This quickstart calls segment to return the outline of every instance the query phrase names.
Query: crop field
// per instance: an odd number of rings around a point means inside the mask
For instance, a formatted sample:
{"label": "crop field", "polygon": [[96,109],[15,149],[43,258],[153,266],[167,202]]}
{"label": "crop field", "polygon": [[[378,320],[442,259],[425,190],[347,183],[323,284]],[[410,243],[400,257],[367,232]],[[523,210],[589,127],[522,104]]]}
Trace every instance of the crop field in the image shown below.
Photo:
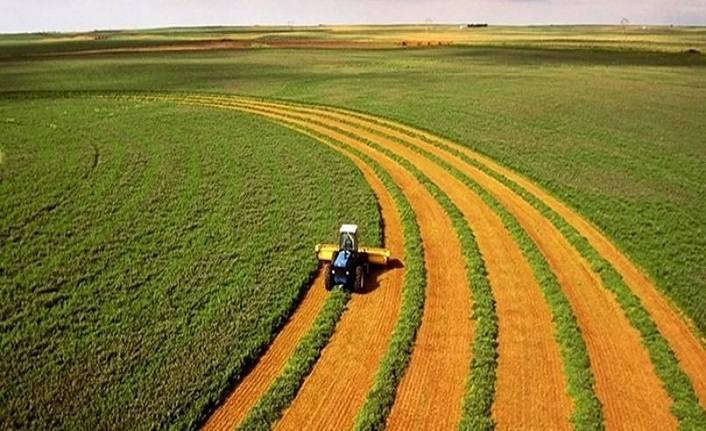
{"label": "crop field", "polygon": [[[577,27],[459,29],[448,26],[160,29],[151,31],[0,36],[0,376],[0,426],[4,429],[494,429],[705,429],[706,423],[706,103],[706,31],[699,28]],[[366,292],[326,291],[312,251],[315,243],[332,241],[341,222],[359,223],[365,244],[389,247],[393,264],[368,276]]]}

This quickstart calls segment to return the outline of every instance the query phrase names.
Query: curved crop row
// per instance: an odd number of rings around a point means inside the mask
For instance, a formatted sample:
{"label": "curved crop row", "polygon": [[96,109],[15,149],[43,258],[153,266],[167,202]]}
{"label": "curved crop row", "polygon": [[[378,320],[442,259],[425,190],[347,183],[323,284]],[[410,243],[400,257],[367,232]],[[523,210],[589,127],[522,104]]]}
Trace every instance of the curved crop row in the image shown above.
{"label": "curved crop row", "polygon": [[[487,205],[500,216],[506,228],[521,247],[523,254],[527,257],[552,312],[556,338],[561,350],[565,372],[568,383],[568,390],[572,397],[574,408],[571,421],[577,429],[603,429],[603,416],[600,402],[596,397],[594,390],[594,379],[585,345],[575,316],[558,282],[538,248],[514,217],[495,199],[479,185],[466,177],[454,167],[430,155],[425,155],[437,162],[465,184],[468,188],[479,195]],[[476,413],[465,415],[464,429],[481,429],[482,417]],[[467,405],[477,409],[479,404],[468,401]],[[469,377],[473,378],[473,368]]]}
{"label": "curved crop row", "polygon": [[[486,392],[488,395],[486,395],[486,400],[489,395],[492,401],[492,381],[493,383],[492,374],[491,377],[490,382],[491,382],[489,390]],[[482,388],[478,387],[477,386],[476,390],[480,390],[480,393],[483,393]],[[486,402],[488,403],[486,404],[489,411],[490,402]],[[405,167],[408,169],[410,169],[409,165]],[[490,348],[491,352],[495,349]],[[479,374],[474,374],[477,376],[479,376]],[[492,343],[495,340],[491,340]],[[439,198],[439,196],[436,197]]]}
{"label": "curved crop row", "polygon": [[[450,356],[446,352],[443,357],[433,358],[445,350],[438,345],[442,343],[443,335],[434,327],[445,321],[442,328],[448,328],[452,325],[458,328],[467,317],[471,307],[463,304],[460,298],[468,298],[468,290],[462,280],[465,276],[465,270],[451,269],[453,265],[463,261],[462,255],[455,256],[456,248],[448,234],[438,237],[438,233],[453,229],[450,223],[441,228],[440,221],[444,220],[443,210],[439,207],[430,207],[433,198],[421,188],[411,176],[403,170],[399,169],[398,164],[387,157],[385,164],[398,181],[405,182],[409,198],[419,206],[426,206],[427,210],[418,214],[421,218],[420,226],[427,253],[427,262],[429,270],[437,271],[435,276],[430,273],[429,285],[437,289],[449,289],[456,284],[463,289],[456,288],[454,306],[461,307],[452,313],[448,305],[446,294],[439,296],[441,291],[430,296],[428,291],[424,318],[416,347],[413,353],[410,368],[404,379],[416,386],[406,387],[408,396],[413,396],[406,402],[416,406],[414,399],[420,392],[415,388],[422,384],[427,388],[431,379],[436,379],[434,384],[447,386],[450,382],[447,378],[459,379],[458,386],[454,383],[454,391],[459,390],[458,399],[460,403],[465,372],[457,367],[466,361],[458,362],[456,357],[466,357],[465,353],[458,346],[459,341],[469,347],[468,336],[461,332],[438,328],[452,336],[447,340],[455,346],[452,351],[456,354]],[[367,146],[359,143],[356,140],[337,133],[331,133],[327,127],[307,127],[322,132],[339,141],[345,141],[371,154],[378,154]],[[435,396],[425,401],[440,407],[450,414],[447,419],[439,415],[428,416],[426,420],[433,418],[436,424],[441,419],[454,421],[454,403],[443,402]],[[414,372],[415,354],[419,365],[430,364],[431,368],[418,368],[417,371],[426,370],[417,377],[422,379],[407,379]],[[434,350],[420,349],[420,342],[437,344]],[[434,224],[436,234],[429,231],[425,239],[425,229],[431,229],[430,223]],[[438,272],[441,268],[438,264],[443,261],[446,267],[443,273]],[[432,354],[432,358],[417,355],[425,351]],[[427,336],[423,335],[425,322],[429,323]],[[401,394],[399,392],[395,406],[399,404]],[[294,121],[291,123],[306,126],[305,123]],[[449,376],[439,379],[439,373]],[[394,409],[390,420],[395,421]],[[433,298],[437,305],[433,305],[429,298]],[[404,416],[404,420],[409,421],[411,416]],[[400,390],[405,391],[404,380]],[[376,156],[380,161],[385,158]],[[429,374],[430,369],[436,370]],[[410,187],[414,188],[413,194]],[[451,257],[447,252],[452,252]],[[438,310],[435,314],[432,310]],[[443,256],[443,260],[438,259]]]}
{"label": "curved crop row", "polygon": [[[465,151],[460,150],[426,136],[422,135],[427,142],[450,152],[469,165],[479,169],[505,185],[532,205],[557,227],[583,257],[590,262],[595,272],[600,275],[603,285],[613,292],[633,327],[639,330],[657,372],[675,403],[673,410],[682,425],[689,428],[706,423],[706,413],[704,409],[706,394],[706,381],[701,375],[701,371],[706,364],[706,357],[698,354],[698,340],[685,329],[684,321],[670,322],[664,321],[674,316],[665,315],[665,310],[654,304],[654,298],[649,296],[642,290],[643,299],[652,302],[653,311],[661,320],[663,329],[669,330],[673,337],[669,340],[663,335],[638,295],[627,284],[617,269],[617,262],[611,263],[596,250],[593,244],[576,229],[580,227],[585,234],[588,229],[583,226],[572,225],[545,201],[505,175],[507,171],[501,172],[474,158]],[[680,348],[679,354],[675,354],[671,346]],[[555,202],[549,201],[554,208],[561,209]],[[700,390],[700,396],[695,392],[695,384]],[[681,329],[672,329],[678,322]],[[593,234],[594,244],[598,241]],[[685,370],[691,377],[691,381]]]}
{"label": "curved crop row", "polygon": [[[694,391],[700,402],[701,410],[706,406],[706,377],[702,370],[706,369],[706,357],[703,353],[703,346],[679,313],[675,311],[659,293],[653,284],[595,228],[566,206],[526,179],[480,154],[467,148],[422,131],[364,114],[348,114],[405,135],[414,137],[451,153],[503,183],[525,199],[549,219],[594,266],[607,283],[614,284],[614,292],[622,291],[624,310],[637,306],[641,315],[639,319],[647,323],[639,323],[644,338],[651,340],[655,337],[662,339],[661,346],[650,347],[651,354],[662,363],[660,374],[672,376],[665,379],[672,381],[670,392],[683,407],[691,413],[679,413],[682,418],[700,416],[698,406],[694,401]],[[689,390],[690,383],[678,375],[684,371],[694,388]],[[604,269],[611,274],[607,278]],[[682,371],[677,370],[677,361]],[[334,113],[339,111],[329,107]],[[632,299],[627,297],[635,295]]]}

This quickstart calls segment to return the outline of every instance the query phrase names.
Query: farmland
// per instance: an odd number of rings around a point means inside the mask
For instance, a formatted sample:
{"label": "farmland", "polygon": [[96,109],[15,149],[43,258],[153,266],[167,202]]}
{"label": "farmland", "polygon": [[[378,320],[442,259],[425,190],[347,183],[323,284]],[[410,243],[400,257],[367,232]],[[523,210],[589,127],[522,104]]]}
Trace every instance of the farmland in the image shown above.
{"label": "farmland", "polygon": [[[402,429],[417,426],[469,427],[613,428],[625,423],[694,429],[705,425],[706,239],[706,151],[706,59],[684,50],[705,47],[703,29],[636,29],[627,36],[618,28],[501,28],[458,36],[458,29],[397,27],[323,29],[177,29],[117,34],[98,39],[27,35],[0,37],[0,146],[2,330],[0,370],[8,383],[0,388],[1,422],[13,427],[186,428],[227,426],[297,428],[345,427]],[[401,264],[375,278],[376,289],[363,295],[325,294],[311,254],[313,243],[330,240],[343,220],[361,223],[366,243],[386,242]],[[399,41],[451,41],[453,46],[400,48]],[[249,41],[247,47],[208,49],[208,41]],[[285,46],[291,41],[308,41],[312,46]],[[330,42],[360,45],[323,46]]]}

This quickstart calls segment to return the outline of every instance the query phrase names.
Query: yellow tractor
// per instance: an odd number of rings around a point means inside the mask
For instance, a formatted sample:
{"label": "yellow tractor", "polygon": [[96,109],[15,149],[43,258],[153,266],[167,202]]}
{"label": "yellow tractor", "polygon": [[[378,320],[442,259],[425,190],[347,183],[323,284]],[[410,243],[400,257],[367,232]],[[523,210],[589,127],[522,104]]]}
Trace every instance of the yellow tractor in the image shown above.
{"label": "yellow tractor", "polygon": [[340,285],[351,291],[360,292],[364,290],[365,277],[369,271],[369,266],[387,266],[391,251],[381,248],[359,246],[357,238],[358,226],[351,224],[343,224],[339,230],[340,236],[338,244],[319,244],[314,247],[318,260],[324,263],[325,288],[330,291],[334,286]]}

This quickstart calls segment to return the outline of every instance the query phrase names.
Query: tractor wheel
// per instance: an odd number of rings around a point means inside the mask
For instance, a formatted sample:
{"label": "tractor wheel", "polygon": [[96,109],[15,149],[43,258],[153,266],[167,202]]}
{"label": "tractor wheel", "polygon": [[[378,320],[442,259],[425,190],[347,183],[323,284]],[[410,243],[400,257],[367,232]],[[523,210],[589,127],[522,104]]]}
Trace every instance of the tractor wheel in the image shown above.
{"label": "tractor wheel", "polygon": [[324,267],[324,282],[326,290],[330,291],[333,287],[333,280],[331,272],[331,265],[327,263]]}
{"label": "tractor wheel", "polygon": [[363,266],[357,266],[356,269],[355,280],[354,291],[359,292],[359,293],[363,292],[364,288],[365,275]]}

